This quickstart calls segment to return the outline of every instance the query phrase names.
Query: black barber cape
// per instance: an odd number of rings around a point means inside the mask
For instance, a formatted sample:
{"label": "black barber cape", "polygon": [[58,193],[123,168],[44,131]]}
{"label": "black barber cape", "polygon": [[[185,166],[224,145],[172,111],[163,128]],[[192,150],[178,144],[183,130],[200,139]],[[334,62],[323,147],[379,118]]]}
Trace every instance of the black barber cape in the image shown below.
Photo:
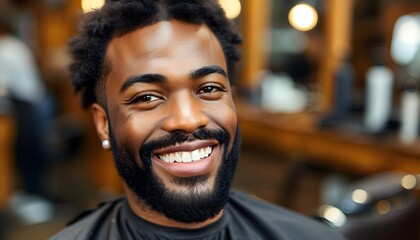
{"label": "black barber cape", "polygon": [[174,240],[178,239],[187,240],[226,240],[230,239],[239,240],[323,240],[338,240],[345,239],[328,226],[269,203],[264,202],[239,192],[232,191],[223,215],[219,221],[199,229],[183,229],[160,226],[146,221],[136,216],[130,208],[124,197],[107,203],[102,206],[77,222],[65,228],[62,232],[51,238],[53,240],[71,240],[75,239],[80,240],[104,240],[108,239],[117,240],[137,240],[141,239],[154,240]]}

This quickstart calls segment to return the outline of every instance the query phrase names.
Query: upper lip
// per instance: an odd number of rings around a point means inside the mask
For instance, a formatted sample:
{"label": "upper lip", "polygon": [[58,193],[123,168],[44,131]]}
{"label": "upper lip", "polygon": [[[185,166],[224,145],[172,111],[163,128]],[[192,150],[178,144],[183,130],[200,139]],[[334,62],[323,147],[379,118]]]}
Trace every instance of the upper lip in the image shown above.
{"label": "upper lip", "polygon": [[213,146],[218,144],[218,140],[195,140],[197,141],[185,142],[176,145],[167,147],[157,150],[153,152],[155,155],[159,155],[169,153],[175,152],[194,151],[194,150],[206,147]]}

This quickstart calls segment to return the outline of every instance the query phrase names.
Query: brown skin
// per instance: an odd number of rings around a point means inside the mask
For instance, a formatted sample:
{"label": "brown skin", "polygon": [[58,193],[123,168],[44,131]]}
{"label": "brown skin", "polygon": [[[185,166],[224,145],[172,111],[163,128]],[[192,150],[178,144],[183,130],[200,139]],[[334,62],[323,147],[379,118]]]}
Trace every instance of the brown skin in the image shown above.
{"label": "brown skin", "polygon": [[[133,149],[139,149],[143,143],[166,135],[177,130],[191,133],[200,127],[206,127],[210,129],[222,128],[228,132],[231,138],[230,149],[236,132],[237,118],[228,77],[220,72],[209,73],[193,78],[191,73],[204,67],[216,66],[223,70],[227,73],[226,61],[221,46],[214,34],[204,25],[194,25],[176,21],[157,23],[112,40],[107,49],[107,57],[112,61],[112,69],[106,81],[105,87],[106,95],[106,104],[109,115],[109,120],[103,107],[96,103],[92,105],[92,112],[95,124],[100,140],[109,139],[108,124],[110,122],[117,141],[124,140],[130,144]],[[208,140],[204,141],[197,140],[192,142],[159,150],[155,154],[167,153],[179,151],[189,151],[208,146],[214,146],[213,152],[207,160],[196,163],[180,163],[166,164],[155,155],[152,159],[152,169],[161,178],[168,189],[186,194],[190,194],[195,191],[207,191],[212,189],[216,175],[222,159],[223,149],[217,141]],[[216,221],[221,217],[223,210],[214,219],[209,219],[204,222],[191,224],[181,223],[166,217],[162,214],[153,210],[142,201],[126,186],[126,195],[131,208],[140,217],[150,222],[166,226],[185,228],[198,228]],[[209,180],[197,186],[180,186],[171,181],[176,177],[186,177],[204,175],[209,176]],[[129,85],[124,91],[119,90],[130,77],[143,75],[145,74],[158,74],[164,77],[165,81],[139,82]],[[142,161],[136,153],[136,163],[142,168]],[[139,95],[141,100],[134,101]]]}

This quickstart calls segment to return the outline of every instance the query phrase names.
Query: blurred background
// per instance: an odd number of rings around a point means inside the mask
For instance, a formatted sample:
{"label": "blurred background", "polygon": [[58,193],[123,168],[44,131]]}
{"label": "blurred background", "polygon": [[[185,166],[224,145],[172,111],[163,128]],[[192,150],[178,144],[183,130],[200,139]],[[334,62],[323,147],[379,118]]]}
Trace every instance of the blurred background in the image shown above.
{"label": "blurred background", "polygon": [[[243,57],[236,85],[235,98],[243,141],[243,148],[235,180],[234,187],[268,201],[279,204],[321,221],[342,232],[350,239],[419,239],[420,159],[419,121],[420,107],[419,87],[420,75],[420,2],[416,0],[219,0],[230,18],[235,21],[244,38],[242,49]],[[122,194],[122,184],[114,168],[111,153],[102,150],[94,129],[89,112],[81,109],[79,98],[74,95],[66,69],[70,60],[67,51],[67,41],[77,32],[78,24],[84,13],[104,3],[99,0],[0,0],[0,239],[11,240],[45,239],[62,229],[68,221],[83,209],[94,207],[102,200]]]}

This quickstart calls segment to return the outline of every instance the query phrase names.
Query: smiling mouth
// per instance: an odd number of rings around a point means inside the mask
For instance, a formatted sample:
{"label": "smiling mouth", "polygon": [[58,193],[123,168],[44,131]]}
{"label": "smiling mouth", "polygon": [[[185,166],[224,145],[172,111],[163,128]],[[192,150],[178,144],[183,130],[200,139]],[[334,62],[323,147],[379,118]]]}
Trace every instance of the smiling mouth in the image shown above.
{"label": "smiling mouth", "polygon": [[163,154],[158,154],[157,157],[163,161],[169,163],[185,163],[196,162],[204,159],[210,156],[213,151],[214,147],[210,146],[206,147],[205,147],[197,149],[193,151],[182,151]]}

